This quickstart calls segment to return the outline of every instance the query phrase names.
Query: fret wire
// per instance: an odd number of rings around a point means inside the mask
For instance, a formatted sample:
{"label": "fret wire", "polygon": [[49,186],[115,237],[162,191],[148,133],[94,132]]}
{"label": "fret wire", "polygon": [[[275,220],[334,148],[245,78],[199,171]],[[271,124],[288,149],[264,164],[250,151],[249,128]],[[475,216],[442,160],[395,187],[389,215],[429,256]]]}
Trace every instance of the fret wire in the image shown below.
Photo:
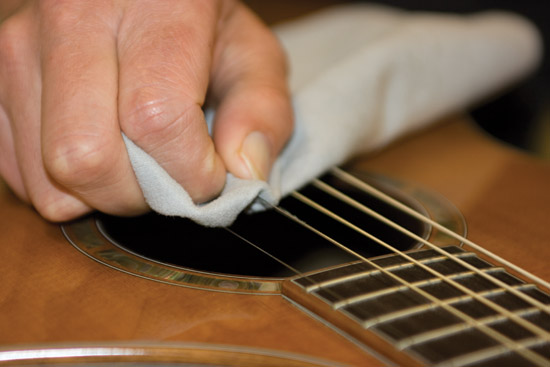
{"label": "fret wire", "polygon": [[[378,324],[406,316],[411,316],[434,307],[430,304],[422,304],[420,305],[411,307],[406,309],[395,311],[381,315],[362,321],[362,325],[366,328],[369,328]],[[468,295],[464,295],[442,300],[442,302],[453,307],[452,304],[470,300],[474,298]],[[522,309],[514,311],[519,315],[525,316],[539,310],[533,306],[532,308]],[[481,295],[502,293],[503,291],[492,290],[492,291],[479,292]],[[419,284],[413,283],[418,286]]]}
{"label": "fret wire", "polygon": [[[339,277],[335,279],[320,281],[313,285],[306,287],[306,292],[310,293],[315,290],[322,287],[329,286],[350,280],[375,274],[380,273],[380,270],[367,270],[361,272]],[[402,264],[390,266],[386,266],[385,269],[389,271],[394,271],[394,270],[406,267],[411,267],[415,264],[405,263],[407,264]],[[449,275],[450,278],[455,278],[475,274],[475,272],[471,271],[464,271],[466,272],[456,273]],[[435,258],[431,258],[419,260],[418,261],[424,264],[429,264],[435,261],[447,258],[443,256]],[[493,272],[497,272],[505,269],[501,267],[495,268],[492,268],[481,270],[489,273]],[[536,288],[536,285],[530,283],[526,283],[523,285]],[[428,280],[422,280],[420,281],[414,283],[428,282]],[[518,288],[513,286],[511,287]]]}
{"label": "fret wire", "polygon": [[[367,329],[372,327],[378,324],[393,320],[404,317],[409,317],[421,312],[424,312],[431,309],[435,308],[434,304],[421,304],[423,305],[414,306],[406,309],[395,311],[385,314],[374,317],[360,322],[363,327]],[[441,302],[447,303],[445,300]],[[470,326],[472,324],[465,323]]]}
{"label": "fret wire", "polygon": [[[351,228],[355,230],[377,243],[385,247],[398,254],[442,279],[450,283],[465,293],[469,294],[481,302],[501,313],[506,314],[508,317],[521,324],[542,338],[550,340],[550,334],[536,326],[514,315],[500,306],[491,301],[479,296],[467,288],[447,278],[438,272],[420,263],[416,260],[404,253],[394,248],[383,241],[342,218],[305,196],[297,192],[292,192],[290,195]],[[518,344],[504,335],[482,324],[463,312],[443,303],[437,298],[406,281],[380,267],[361,256],[361,259],[380,269],[389,276],[408,286],[438,305],[471,325],[476,327],[487,335],[521,354],[528,359],[535,363],[543,365],[548,364],[546,360],[530,350],[525,350]],[[293,216],[297,220],[302,221]]]}
{"label": "fret wire", "polygon": [[455,232],[426,216],[414,210],[354,176],[337,167],[333,167],[331,171],[334,175],[348,183],[361,189],[369,193],[419,220],[436,228],[446,234],[464,243],[479,252],[499,262],[507,267],[528,278],[534,282],[550,290],[550,283],[525,270],[506,260],[477,244]]}
{"label": "fret wire", "polygon": [[[494,347],[475,352],[469,353],[465,355],[462,355],[446,360],[434,365],[433,367],[443,367],[454,366],[458,367],[467,365],[484,359],[493,358],[506,353],[507,351],[500,346],[496,346]],[[521,344],[525,348],[534,347],[541,344],[540,340],[536,340],[535,338],[530,338],[528,339],[522,340]],[[543,365],[548,367],[548,364]]]}
{"label": "fret wire", "polygon": [[[412,345],[427,341],[432,340],[442,335],[447,335],[455,333],[459,331],[465,330],[468,328],[463,324],[456,324],[432,330],[406,338],[401,340],[395,344],[397,348],[401,350],[406,348]],[[501,315],[491,315],[479,319],[479,321],[485,324],[498,322],[506,320],[505,316]],[[521,312],[524,314],[536,311],[536,309],[531,309]],[[540,338],[536,340],[540,342]]]}
{"label": "fret wire", "polygon": [[[516,296],[550,314],[550,307],[527,295],[514,289],[502,281],[483,272],[479,269],[456,256],[451,254],[414,233],[362,204],[336,189],[319,180],[314,180],[312,184],[322,190],[348,204],[375,218],[407,236],[429,247],[437,252],[472,271],[495,284],[501,287],[509,290]],[[392,247],[391,250],[398,253],[400,252]]]}
{"label": "fret wire", "polygon": [[[396,343],[395,345],[397,349],[402,350],[413,345],[429,341],[438,338],[444,337],[461,332],[467,330],[471,327],[466,324],[454,324],[449,326],[448,326],[414,335],[414,336],[403,339]],[[487,323],[487,318],[485,318],[480,321]]]}
{"label": "fret wire", "polygon": [[353,296],[341,301],[335,301],[333,304],[333,309],[337,310],[350,305],[367,300],[375,299],[385,295],[391,294],[391,293],[403,291],[408,289],[407,285],[401,284],[403,285],[387,288],[381,290],[375,291],[362,295]]}
{"label": "fret wire", "polygon": [[382,273],[377,269],[373,270],[368,270],[344,276],[340,276],[337,278],[329,280],[321,281],[316,282],[316,283],[305,288],[306,292],[310,293],[320,288],[327,287],[340,283],[364,277],[370,276]]}
{"label": "fret wire", "polygon": [[[380,295],[386,294],[390,292],[402,290],[403,286],[389,288],[366,294],[368,295],[361,295],[352,297],[344,301],[335,302],[334,308],[336,309],[372,298],[374,298]],[[506,292],[505,288],[495,288],[488,290],[478,292],[479,295],[486,295]],[[429,279],[412,282],[410,283],[420,287],[434,282],[434,279]],[[537,286],[531,284],[523,284],[513,287],[517,289],[526,289]],[[458,274],[454,274],[448,277],[451,278],[456,278],[463,277],[473,272],[465,272]],[[465,296],[457,296],[444,301],[450,303],[455,302]],[[318,288],[333,285],[327,282],[322,284]],[[535,309],[540,310],[537,306],[533,306]],[[442,279],[437,278],[438,280]]]}

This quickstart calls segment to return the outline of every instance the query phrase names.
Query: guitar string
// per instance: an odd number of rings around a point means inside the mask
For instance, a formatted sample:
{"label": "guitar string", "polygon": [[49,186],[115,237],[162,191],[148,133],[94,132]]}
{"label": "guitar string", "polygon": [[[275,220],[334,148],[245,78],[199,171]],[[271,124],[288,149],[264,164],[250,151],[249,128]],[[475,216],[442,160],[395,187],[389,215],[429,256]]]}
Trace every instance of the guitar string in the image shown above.
{"label": "guitar string", "polygon": [[[383,267],[371,261],[342,244],[282,208],[271,204],[265,200],[261,199],[264,204],[271,207],[275,210],[284,215],[293,221],[301,225],[331,242],[345,251],[355,256],[360,260],[374,267],[391,278],[422,295],[433,303],[453,314],[467,324],[479,330],[508,348],[509,350],[513,350],[527,359],[536,364],[542,366],[547,365],[547,360],[513,340],[473,318],[463,312],[444,302],[426,291],[394,274]],[[367,237],[380,244],[388,245],[383,241],[367,233]],[[311,282],[316,283],[306,274],[300,274]],[[333,295],[339,296],[332,290]],[[290,195],[298,194],[295,192]]]}
{"label": "guitar string", "polygon": [[303,275],[300,271],[293,267],[289,264],[280,259],[274,255],[265,250],[260,246],[257,245],[228,227],[223,227],[225,230],[232,234],[246,243],[251,246],[268,256],[282,265],[286,267],[297,275]]}
{"label": "guitar string", "polygon": [[[536,307],[548,313],[547,306],[541,303],[537,300],[533,299],[502,282],[482,272],[478,269],[451,254],[448,253],[395,223],[348,197],[318,180],[314,180],[313,185],[322,187],[326,190],[330,190],[331,194],[339,193],[338,198],[343,200],[350,205],[354,201],[354,207],[360,206],[365,213],[374,217],[389,225],[393,228],[434,249],[448,258],[453,257],[455,261],[477,274],[482,275],[486,275],[487,279],[496,283],[508,291],[516,291],[520,295],[524,295],[526,300]],[[504,315],[520,324],[541,337],[550,340],[550,334],[537,326],[527,321],[492,301],[481,296],[446,276],[414,259],[402,252],[387,244],[381,244],[391,251],[428,271],[440,279],[446,281],[462,291],[467,293],[502,315]],[[364,235],[373,236],[356,226],[309,199],[299,193],[293,193],[292,195],[305,203],[314,207],[318,210]]]}
{"label": "guitar string", "polygon": [[502,315],[504,315],[538,335],[542,338],[550,341],[550,333],[512,313],[494,302],[481,296],[468,288],[413,258],[374,236],[320,205],[312,200],[297,192],[293,192],[292,196],[343,224],[383,246],[398,255],[429,272],[441,280],[450,284],[496,311]]}
{"label": "guitar string", "polygon": [[[524,349],[521,345],[481,323],[449,305],[443,303],[438,299],[423,291],[414,285],[409,283],[394,275],[390,272],[378,266],[345,246],[341,244],[300,220],[293,215],[278,207],[273,207],[295,221],[314,231],[346,251],[377,268],[382,272],[386,274],[430,299],[440,307],[446,309],[471,325],[472,323],[480,330],[485,332],[486,334],[520,353],[530,360],[546,363],[539,355],[529,350]],[[364,231],[360,230],[363,234],[397,254],[406,258],[412,263],[414,263],[442,280],[454,285],[457,288],[490,307],[499,313],[504,315],[522,325],[534,333],[539,335],[542,339],[549,339],[546,332],[489,300],[478,295],[474,292],[437,272],[396,249]],[[300,194],[295,192],[291,195],[305,202],[335,219],[341,222],[347,222],[330,211]],[[478,268],[473,268],[474,272],[479,272]],[[300,273],[286,264],[285,264],[295,272]],[[443,251],[444,255],[448,256],[449,254]],[[285,263],[277,259],[280,263]],[[430,244],[438,249],[435,245]],[[468,268],[469,264],[465,263]],[[348,222],[348,226],[352,223]]]}
{"label": "guitar string", "polygon": [[428,241],[378,213],[323,182],[319,180],[315,180],[311,183],[316,187],[370,216],[371,216],[384,223],[403,234],[427,246],[451,260],[481,276],[487,280],[512,293],[527,302],[549,314],[550,314],[550,306],[544,304],[496,278],[484,272],[463,260]]}
{"label": "guitar string", "polygon": [[388,195],[352,175],[337,167],[335,167],[330,170],[334,175],[346,182],[376,197],[421,221],[432,226],[449,236],[469,246],[475,250],[485,255],[529,279],[534,282],[550,290],[550,283],[536,276],[508,261],[504,259],[466,238],[424,215],[407,206]]}

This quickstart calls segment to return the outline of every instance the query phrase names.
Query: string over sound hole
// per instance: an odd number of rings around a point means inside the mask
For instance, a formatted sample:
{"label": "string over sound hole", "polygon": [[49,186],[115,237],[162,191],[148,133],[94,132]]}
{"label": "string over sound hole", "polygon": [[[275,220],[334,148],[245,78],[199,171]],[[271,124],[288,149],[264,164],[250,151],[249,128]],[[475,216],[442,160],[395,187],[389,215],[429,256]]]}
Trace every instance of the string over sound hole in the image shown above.
{"label": "string over sound hole", "polygon": [[[257,277],[284,277],[296,275],[296,271],[301,273],[356,260],[354,256],[334,245],[330,238],[369,258],[386,254],[388,250],[351,228],[290,196],[282,200],[279,206],[329,237],[323,237],[277,211],[273,210],[252,214],[242,214],[230,228],[204,228],[186,219],[165,217],[153,213],[137,218],[120,218],[103,215],[97,217],[98,228],[114,243],[124,249],[149,259],[185,268],[208,272]],[[384,241],[404,251],[417,246],[416,241],[319,189],[311,184],[298,192]],[[429,233],[428,226],[404,214],[395,208],[332,175],[326,175],[321,180],[420,236],[427,237]],[[400,201],[420,211],[424,210],[416,200],[396,192],[392,192]]]}

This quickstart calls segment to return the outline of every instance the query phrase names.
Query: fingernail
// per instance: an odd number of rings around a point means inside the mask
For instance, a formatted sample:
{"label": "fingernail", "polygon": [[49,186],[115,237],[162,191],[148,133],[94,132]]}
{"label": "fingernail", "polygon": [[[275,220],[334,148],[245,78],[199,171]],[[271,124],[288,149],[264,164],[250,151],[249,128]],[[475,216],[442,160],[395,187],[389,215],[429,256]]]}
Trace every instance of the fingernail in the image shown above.
{"label": "fingernail", "polygon": [[257,131],[255,131],[248,135],[243,142],[240,153],[241,158],[244,160],[248,170],[250,179],[257,179],[266,181],[269,175],[270,167],[270,148],[268,140],[265,135]]}

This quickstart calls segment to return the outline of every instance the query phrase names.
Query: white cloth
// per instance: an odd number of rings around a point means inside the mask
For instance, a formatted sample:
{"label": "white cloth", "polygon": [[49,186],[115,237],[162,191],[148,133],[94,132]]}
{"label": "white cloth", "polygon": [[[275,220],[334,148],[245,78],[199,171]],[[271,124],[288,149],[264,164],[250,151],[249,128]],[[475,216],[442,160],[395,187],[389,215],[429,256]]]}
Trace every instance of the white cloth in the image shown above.
{"label": "white cloth", "polygon": [[126,138],[127,148],[137,177],[146,199],[152,209],[166,215],[187,217],[207,226],[227,226],[260,195],[269,202],[276,202],[280,197],[301,186],[333,165],[340,164],[355,154],[380,147],[396,137],[425,125],[447,114],[464,108],[476,101],[517,81],[536,66],[541,54],[541,42],[536,30],[527,20],[508,13],[494,12],[465,16],[405,12],[379,6],[355,4],[337,7],[279,26],[275,30],[289,56],[291,72],[290,82],[295,110],[296,126],[293,136],[273,167],[269,182],[240,180],[228,174],[225,188],[218,198],[205,204],[195,205],[182,187],[178,184],[146,153]]}

